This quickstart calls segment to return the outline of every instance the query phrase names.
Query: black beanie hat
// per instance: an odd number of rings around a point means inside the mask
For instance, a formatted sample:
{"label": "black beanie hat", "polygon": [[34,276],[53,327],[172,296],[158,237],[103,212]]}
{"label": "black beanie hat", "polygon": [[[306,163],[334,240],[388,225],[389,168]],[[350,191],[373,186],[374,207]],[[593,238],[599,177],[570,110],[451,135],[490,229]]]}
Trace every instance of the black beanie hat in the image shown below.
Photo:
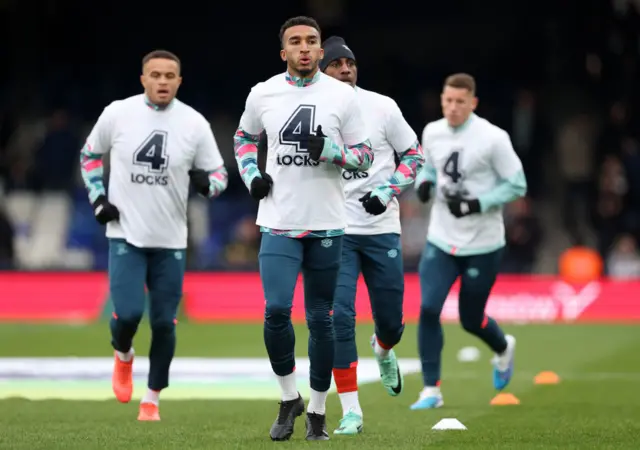
{"label": "black beanie hat", "polygon": [[324,49],[324,56],[320,63],[320,69],[324,72],[330,63],[341,58],[348,58],[355,61],[355,57],[352,51],[346,44],[345,40],[338,36],[331,36],[325,40],[321,47]]}

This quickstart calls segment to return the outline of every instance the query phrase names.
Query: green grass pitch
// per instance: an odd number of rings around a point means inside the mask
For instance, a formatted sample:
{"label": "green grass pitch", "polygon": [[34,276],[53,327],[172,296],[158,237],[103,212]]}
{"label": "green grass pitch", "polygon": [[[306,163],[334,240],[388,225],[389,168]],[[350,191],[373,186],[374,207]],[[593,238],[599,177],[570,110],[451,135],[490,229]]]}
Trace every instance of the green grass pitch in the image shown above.
{"label": "green grass pitch", "polygon": [[[346,449],[425,449],[633,449],[640,448],[640,328],[636,326],[608,325],[529,325],[505,327],[518,338],[515,376],[508,390],[522,400],[518,406],[489,406],[494,393],[491,382],[490,353],[482,344],[452,324],[445,328],[443,391],[446,406],[438,410],[414,412],[408,409],[421,388],[419,374],[407,376],[405,392],[397,398],[390,398],[379,383],[364,385],[360,392],[365,422],[363,435],[355,437],[331,436],[331,440],[323,443],[304,442],[304,423],[299,419],[292,441],[274,444],[268,437],[268,430],[277,412],[277,401],[167,400],[161,404],[162,421],[158,423],[136,422],[137,401],[123,406],[115,401],[34,401],[10,399],[0,401],[0,449],[181,449],[220,449],[307,448],[311,446]],[[106,322],[89,326],[0,325],[0,357],[47,356],[111,356]],[[179,324],[177,356],[226,357],[265,357],[261,325]],[[402,358],[417,358],[416,326],[407,326],[403,342],[396,349]],[[475,345],[483,351],[481,361],[473,363],[457,362],[456,353],[462,346]],[[441,419],[450,417],[459,419],[469,429],[465,431],[434,431],[430,428]],[[545,386],[533,385],[534,374],[550,369],[562,376],[561,384]],[[338,398],[334,393],[328,400],[328,426],[331,434],[341,414]],[[358,341],[361,356],[370,356],[367,343],[372,327],[364,325],[358,327]],[[138,354],[147,352],[149,336],[145,322],[135,343]],[[307,331],[304,326],[297,326],[297,355],[305,356]]]}

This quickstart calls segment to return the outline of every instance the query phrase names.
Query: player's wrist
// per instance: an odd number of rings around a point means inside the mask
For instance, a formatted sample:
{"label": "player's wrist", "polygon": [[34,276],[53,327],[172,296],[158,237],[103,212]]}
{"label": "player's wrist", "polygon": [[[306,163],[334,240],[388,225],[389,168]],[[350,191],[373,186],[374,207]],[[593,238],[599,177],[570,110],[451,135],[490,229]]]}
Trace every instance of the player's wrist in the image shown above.
{"label": "player's wrist", "polygon": [[474,199],[468,200],[469,206],[471,211],[477,213],[481,213],[485,211],[485,210],[481,201],[481,199],[477,198],[479,199]]}
{"label": "player's wrist", "polygon": [[251,189],[251,188],[256,180],[260,180],[263,179],[263,178],[259,172],[250,176],[246,182],[248,188]]}
{"label": "player's wrist", "polygon": [[393,199],[393,195],[385,190],[384,188],[377,188],[372,191],[372,196],[378,197],[382,204],[386,206]]}
{"label": "player's wrist", "polygon": [[340,148],[335,144],[333,142],[330,138],[324,136],[323,141],[323,148],[320,157],[320,161],[330,162],[333,163],[337,159],[342,159],[342,152]]}
{"label": "player's wrist", "polygon": [[91,203],[95,210],[97,207],[105,204],[108,202],[105,194],[101,193],[94,199],[93,199]]}

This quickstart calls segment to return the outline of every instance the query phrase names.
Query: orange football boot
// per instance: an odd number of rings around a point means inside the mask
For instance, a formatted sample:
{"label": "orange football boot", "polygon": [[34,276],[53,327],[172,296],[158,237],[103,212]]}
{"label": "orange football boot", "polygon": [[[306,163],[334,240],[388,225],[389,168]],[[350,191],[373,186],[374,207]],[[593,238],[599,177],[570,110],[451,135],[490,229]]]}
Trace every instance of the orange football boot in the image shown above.
{"label": "orange football boot", "polygon": [[132,397],[133,387],[132,372],[133,358],[128,362],[124,362],[115,354],[114,366],[112,380],[112,388],[117,400],[122,403],[128,403]]}
{"label": "orange football boot", "polygon": [[152,403],[141,403],[139,409],[138,421],[160,421],[159,408],[158,406]]}

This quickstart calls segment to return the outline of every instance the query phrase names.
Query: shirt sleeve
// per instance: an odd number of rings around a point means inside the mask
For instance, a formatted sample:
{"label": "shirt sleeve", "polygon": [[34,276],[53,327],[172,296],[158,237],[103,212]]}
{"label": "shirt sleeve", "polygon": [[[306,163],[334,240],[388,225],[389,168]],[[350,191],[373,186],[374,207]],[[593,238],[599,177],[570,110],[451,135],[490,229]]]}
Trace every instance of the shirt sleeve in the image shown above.
{"label": "shirt sleeve", "polygon": [[344,111],[340,130],[344,145],[340,147],[330,139],[325,139],[325,145],[320,160],[332,163],[346,170],[363,172],[367,170],[372,166],[374,159],[374,154],[368,136],[368,131],[354,90],[348,98],[345,111]]}
{"label": "shirt sleeve", "polygon": [[414,184],[417,175],[422,168],[424,161],[423,151],[415,133],[404,118],[397,104],[393,102],[389,109],[389,114],[385,123],[385,133],[387,141],[390,143],[396,153],[399,157],[399,163],[393,175],[385,184],[374,189],[372,194],[380,198],[383,203],[388,204],[393,198],[398,196],[407,189]]}
{"label": "shirt sleeve", "polygon": [[104,168],[102,158],[111,148],[111,138],[114,119],[114,113],[115,105],[111,104],[105,108],[99,117],[86,140],[85,144],[81,150],[80,155],[80,166],[83,182],[88,192],[88,196],[91,203],[95,202],[98,197],[106,195],[103,178],[104,172]]}
{"label": "shirt sleeve", "polygon": [[522,164],[513,147],[509,135],[501,130],[492,147],[491,156],[491,164],[500,181],[493,189],[479,196],[479,201],[483,212],[488,210],[505,204],[525,195],[527,191],[527,183]]}
{"label": "shirt sleeve", "polygon": [[201,118],[200,126],[198,131],[199,137],[194,163],[195,168],[204,170],[208,173],[210,185],[209,197],[214,197],[219,195],[226,189],[228,182],[228,174],[224,166],[224,162],[210,125],[204,118]]}
{"label": "shirt sleeve", "polygon": [[344,144],[348,147],[363,143],[369,139],[368,131],[355,90],[352,90],[347,101],[345,110],[343,116],[341,127],[341,134]]}
{"label": "shirt sleeve", "polygon": [[421,170],[416,177],[415,186],[416,190],[421,185],[426,182],[436,183],[437,179],[437,171],[433,163],[433,162],[430,150],[430,127],[428,123],[423,130],[422,139],[422,148],[424,156],[424,163]]}
{"label": "shirt sleeve", "polygon": [[250,189],[252,181],[257,177],[261,177],[260,171],[258,167],[258,145],[263,127],[261,119],[257,111],[257,98],[256,87],[254,87],[247,98],[245,105],[245,109],[241,117],[239,126],[234,136],[234,146],[235,156],[242,179],[246,186]]}
{"label": "shirt sleeve", "polygon": [[390,107],[388,116],[385,126],[386,138],[399,156],[406,152],[406,150],[413,146],[417,140],[417,136],[405,119],[400,109],[394,100]]}
{"label": "shirt sleeve", "polygon": [[258,111],[258,106],[259,96],[257,91],[258,85],[256,85],[251,91],[248,96],[245,103],[245,108],[241,117],[239,127],[247,133],[253,135],[260,135],[263,129],[263,126],[260,115]]}

